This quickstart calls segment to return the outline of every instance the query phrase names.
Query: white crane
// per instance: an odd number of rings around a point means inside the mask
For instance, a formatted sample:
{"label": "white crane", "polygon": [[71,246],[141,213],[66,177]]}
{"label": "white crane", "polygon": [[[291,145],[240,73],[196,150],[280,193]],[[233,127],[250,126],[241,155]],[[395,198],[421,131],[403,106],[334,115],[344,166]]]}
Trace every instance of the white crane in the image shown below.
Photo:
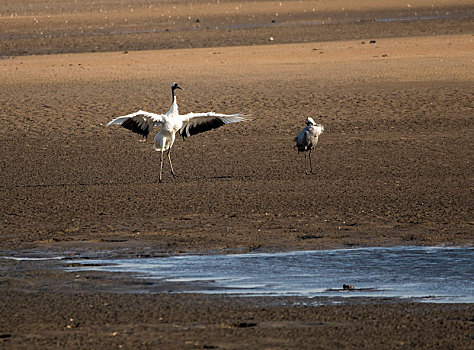
{"label": "white crane", "polygon": [[324,130],[324,126],[320,124],[315,123],[311,117],[308,117],[305,122],[307,126],[295,137],[293,141],[297,143],[294,147],[298,149],[298,153],[300,152],[304,152],[305,158],[305,172],[307,175],[306,164],[306,151],[309,151],[310,172],[313,173],[311,157],[311,150],[317,145],[319,136]]}
{"label": "white crane", "polygon": [[117,124],[133,132],[142,135],[145,139],[155,126],[161,127],[154,139],[154,149],[161,152],[160,165],[159,182],[162,182],[163,154],[166,150],[170,166],[172,176],[176,177],[171,161],[170,152],[175,140],[175,136],[177,132],[184,138],[229,124],[248,120],[239,113],[230,115],[211,112],[201,113],[191,113],[180,115],[178,111],[178,106],[176,100],[175,89],[182,89],[178,84],[174,83],[171,88],[172,92],[172,104],[170,110],[164,114],[156,114],[140,110],[134,113],[116,118],[109,122],[107,126]]}

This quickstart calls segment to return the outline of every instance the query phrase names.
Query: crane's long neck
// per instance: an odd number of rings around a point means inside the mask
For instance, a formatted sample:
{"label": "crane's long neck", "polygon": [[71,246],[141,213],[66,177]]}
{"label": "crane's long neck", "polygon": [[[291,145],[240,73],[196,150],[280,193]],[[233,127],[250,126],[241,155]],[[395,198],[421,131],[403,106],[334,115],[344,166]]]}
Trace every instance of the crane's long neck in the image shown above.
{"label": "crane's long neck", "polygon": [[172,88],[172,104],[169,113],[178,113],[178,108],[176,99],[175,90],[176,89]]}

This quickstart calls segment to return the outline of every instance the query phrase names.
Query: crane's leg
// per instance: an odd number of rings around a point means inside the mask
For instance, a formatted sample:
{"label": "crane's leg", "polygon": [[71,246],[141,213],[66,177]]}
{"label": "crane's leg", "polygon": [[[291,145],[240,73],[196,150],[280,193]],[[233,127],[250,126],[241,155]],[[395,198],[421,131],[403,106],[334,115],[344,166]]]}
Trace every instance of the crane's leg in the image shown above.
{"label": "crane's leg", "polygon": [[304,152],[304,172],[307,176],[308,172],[306,170],[306,152]]}
{"label": "crane's leg", "polygon": [[311,148],[309,151],[309,157],[310,169],[310,173],[313,174],[312,164],[311,155]]}
{"label": "crane's leg", "polygon": [[306,176],[308,174],[307,169],[307,154],[305,150],[304,155],[305,159],[304,164],[305,172]]}
{"label": "crane's leg", "polygon": [[162,181],[162,177],[163,161],[163,152],[164,154],[163,147],[161,150],[160,165],[159,182],[160,184]]}
{"label": "crane's leg", "polygon": [[170,165],[171,169],[171,173],[174,178],[178,177],[177,176],[174,172],[173,166],[171,160],[170,154],[171,150],[171,149],[170,147],[168,150],[167,156],[168,154],[168,158]]}

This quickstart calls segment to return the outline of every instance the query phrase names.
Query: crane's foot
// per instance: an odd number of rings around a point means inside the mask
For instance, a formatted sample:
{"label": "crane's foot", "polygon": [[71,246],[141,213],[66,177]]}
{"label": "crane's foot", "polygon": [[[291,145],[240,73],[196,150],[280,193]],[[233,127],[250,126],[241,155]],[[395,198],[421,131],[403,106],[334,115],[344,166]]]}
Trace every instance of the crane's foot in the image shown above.
{"label": "crane's foot", "polygon": [[172,174],[173,178],[177,178],[179,176],[177,175],[172,171],[171,172],[171,176]]}

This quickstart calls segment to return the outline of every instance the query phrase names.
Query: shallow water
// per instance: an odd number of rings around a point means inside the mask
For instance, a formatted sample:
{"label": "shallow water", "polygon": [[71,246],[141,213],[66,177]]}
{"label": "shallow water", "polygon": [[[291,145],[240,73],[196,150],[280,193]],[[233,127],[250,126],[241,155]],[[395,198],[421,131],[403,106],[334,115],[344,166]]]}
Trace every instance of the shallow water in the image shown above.
{"label": "shallow water", "polygon": [[[315,297],[382,297],[419,298],[423,301],[436,302],[474,302],[474,248],[430,247],[379,247],[373,248],[345,249],[275,253],[232,254],[226,255],[194,255],[153,258],[74,260],[75,266],[67,269],[73,271],[102,271],[135,273],[139,278],[154,279],[168,282],[187,283],[186,292],[221,294],[232,294],[244,296],[292,296]],[[343,290],[343,284],[354,284],[355,290]],[[78,263],[86,265],[76,267]]]}

